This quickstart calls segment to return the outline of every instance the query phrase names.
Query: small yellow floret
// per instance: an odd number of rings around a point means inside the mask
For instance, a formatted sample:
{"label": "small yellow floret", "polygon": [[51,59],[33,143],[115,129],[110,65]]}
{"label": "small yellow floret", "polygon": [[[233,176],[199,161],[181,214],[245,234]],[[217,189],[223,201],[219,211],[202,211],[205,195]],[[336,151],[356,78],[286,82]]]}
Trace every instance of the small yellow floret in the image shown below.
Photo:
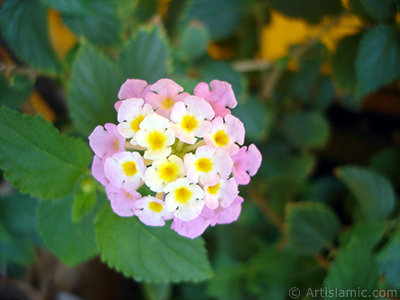
{"label": "small yellow floret", "polygon": [[149,203],[149,209],[150,209],[157,213],[161,212],[162,208],[162,205],[154,201],[153,201]]}
{"label": "small yellow floret", "polygon": [[135,118],[135,119],[131,121],[130,125],[132,129],[136,132],[139,131],[140,127],[139,127],[141,122],[142,122],[145,116],[141,115],[140,115]]}
{"label": "small yellow floret", "polygon": [[184,187],[181,187],[175,190],[175,196],[176,200],[180,203],[185,203],[191,198],[192,194],[192,193],[188,188]]}
{"label": "small yellow floret", "polygon": [[174,105],[174,102],[169,98],[164,98],[163,102],[162,103],[162,107],[169,109],[173,107],[172,106]]}
{"label": "small yellow floret", "polygon": [[122,168],[126,176],[132,176],[136,174],[137,172],[136,162],[128,161],[122,164]]}
{"label": "small yellow floret", "polygon": [[207,187],[207,191],[209,194],[216,195],[219,189],[220,183],[215,184],[217,185]]}
{"label": "small yellow floret", "polygon": [[154,150],[158,150],[162,149],[165,145],[166,139],[165,135],[163,133],[156,131],[152,131],[154,132],[149,133],[148,137],[148,141],[150,149]]}
{"label": "small yellow floret", "polygon": [[224,130],[220,130],[215,133],[213,138],[214,140],[214,141],[218,147],[225,146],[229,141],[229,137],[227,135]]}
{"label": "small yellow floret", "polygon": [[196,165],[196,169],[201,172],[208,172],[212,170],[212,165],[213,165],[210,159],[208,158],[201,158],[197,160]]}
{"label": "small yellow floret", "polygon": [[178,166],[175,164],[170,162],[162,166],[159,170],[161,179],[164,181],[169,182],[171,182],[177,179],[178,175]]}
{"label": "small yellow floret", "polygon": [[189,132],[190,132],[197,128],[198,122],[195,118],[196,117],[192,116],[186,115],[182,120],[182,121],[181,125],[183,129]]}

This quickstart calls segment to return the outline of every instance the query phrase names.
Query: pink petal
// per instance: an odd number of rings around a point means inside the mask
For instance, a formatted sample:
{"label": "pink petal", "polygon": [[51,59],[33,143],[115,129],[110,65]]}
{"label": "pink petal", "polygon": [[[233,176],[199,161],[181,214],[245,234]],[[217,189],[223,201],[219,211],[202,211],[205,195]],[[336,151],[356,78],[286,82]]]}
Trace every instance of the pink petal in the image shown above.
{"label": "pink petal", "polygon": [[238,196],[232,203],[229,207],[222,209],[220,208],[215,211],[217,211],[215,215],[212,219],[211,222],[211,226],[215,226],[217,224],[228,224],[233,222],[237,220],[241,212],[241,204],[244,200],[242,197]]}
{"label": "pink petal", "polygon": [[206,83],[202,82],[197,85],[194,90],[194,95],[203,98],[211,104],[215,113],[215,116],[220,116],[224,117],[229,114],[230,114],[230,110],[225,107],[234,108],[237,104],[237,102],[230,84],[226,82],[217,80],[214,80],[210,83],[211,91]]}
{"label": "pink petal", "polygon": [[193,239],[201,235],[206,229],[210,224],[210,220],[199,217],[191,221],[185,222],[175,218],[171,226],[172,229],[176,231],[179,235]]}
{"label": "pink petal", "polygon": [[94,178],[98,181],[103,185],[106,186],[109,182],[109,181],[106,177],[104,171],[104,164],[102,160],[99,156],[95,155],[93,159],[91,170]]}
{"label": "pink petal", "polygon": [[250,175],[253,176],[257,173],[258,170],[261,165],[262,160],[262,156],[260,152],[257,147],[253,144],[251,144],[248,149],[247,154],[247,160],[248,170]]}
{"label": "pink petal", "polygon": [[122,100],[124,99],[135,98],[143,98],[147,85],[147,82],[143,80],[135,79],[128,79],[121,87],[118,94],[118,98]]}
{"label": "pink petal", "polygon": [[97,126],[94,130],[89,137],[89,144],[92,149],[95,153],[97,155],[102,158],[110,156],[115,153],[123,151],[125,148],[125,139],[119,133],[116,125],[111,123],[104,124],[105,129],[101,126]]}
{"label": "pink petal", "polygon": [[245,129],[243,123],[236,117],[232,115],[226,115],[224,119],[225,119],[225,124],[228,132],[234,141],[241,145],[244,143]]}
{"label": "pink petal", "polygon": [[126,190],[115,187],[111,182],[106,188],[106,192],[112,208],[115,213],[120,216],[125,217],[133,216],[135,209],[135,202],[141,198],[141,194],[135,191],[127,192]]}

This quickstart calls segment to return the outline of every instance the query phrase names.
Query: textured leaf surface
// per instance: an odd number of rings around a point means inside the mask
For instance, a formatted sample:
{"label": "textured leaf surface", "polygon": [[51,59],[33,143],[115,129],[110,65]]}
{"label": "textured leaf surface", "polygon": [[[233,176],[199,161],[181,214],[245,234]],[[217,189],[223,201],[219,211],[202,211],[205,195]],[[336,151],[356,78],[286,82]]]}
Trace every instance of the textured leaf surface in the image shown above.
{"label": "textured leaf surface", "polygon": [[242,0],[190,0],[186,9],[186,13],[184,17],[185,22],[192,20],[199,20],[205,24],[209,31],[212,39],[221,39],[232,34],[241,21],[244,9]]}
{"label": "textured leaf surface", "polygon": [[207,30],[200,24],[194,23],[185,27],[181,35],[181,43],[178,49],[180,55],[183,60],[193,61],[205,54],[207,46],[209,39],[209,34]]}
{"label": "textured leaf surface", "polygon": [[359,98],[396,79],[400,76],[400,40],[399,35],[395,28],[389,27],[385,25],[378,25],[364,34],[361,40],[357,51],[356,64],[356,73],[357,81],[356,96]]}
{"label": "textured leaf surface", "polygon": [[126,218],[122,218],[117,215],[107,206],[103,210],[98,217],[96,223],[96,234],[102,260],[108,263],[108,265],[123,273],[126,276],[132,277],[136,280],[140,281],[163,282],[196,281],[204,280],[208,278],[212,275],[212,270],[208,261],[203,239],[199,238],[193,240],[180,236],[175,232],[170,229],[167,225],[163,227],[155,227],[145,226],[136,217]]}
{"label": "textured leaf surface", "polygon": [[166,38],[160,27],[156,26],[153,27],[141,29],[137,34],[127,45],[122,52],[118,64],[127,78],[134,78],[146,80],[147,82],[151,84],[162,78],[167,77],[170,67],[170,50],[168,46]]}
{"label": "textured leaf surface", "polygon": [[384,22],[389,20],[393,17],[395,12],[391,5],[390,0],[360,0],[360,1],[364,8],[367,13],[376,20]]}
{"label": "textured leaf surface", "polygon": [[37,200],[25,195],[10,195],[0,198],[0,259],[4,259],[8,261],[22,264],[33,261],[35,256],[33,244],[39,240],[37,232],[37,226],[34,213],[37,205]]}
{"label": "textured leaf surface", "polygon": [[105,201],[98,201],[94,209],[86,215],[78,222],[73,222],[72,218],[73,196],[68,196],[57,201],[48,201],[44,200],[40,201],[37,213],[37,217],[40,234],[48,248],[59,258],[65,263],[69,265],[76,265],[92,257],[98,253],[98,249],[95,239],[95,231],[94,220],[96,215],[103,206]]}
{"label": "textured leaf surface", "polygon": [[[82,1],[82,11],[76,14],[66,14],[61,11],[63,19],[67,26],[78,36],[83,36],[93,43],[100,45],[112,45],[118,43],[120,40],[122,24],[118,17],[117,8],[114,1],[94,0],[89,1]],[[67,2],[78,2],[77,0]]]}
{"label": "textured leaf surface", "polygon": [[[377,268],[370,250],[363,245],[359,240],[354,238],[346,248],[341,248],[335,261],[331,265],[329,269],[328,274],[324,281],[324,285],[327,291],[343,290],[344,291],[363,291],[367,295],[372,295],[372,291],[377,288],[379,278]],[[350,294],[346,296],[341,295],[338,293],[332,293],[332,295],[328,294],[326,298],[329,299],[341,299],[352,300],[365,299],[361,293],[353,295]]]}
{"label": "textured leaf surface", "polygon": [[244,124],[246,132],[246,138],[253,140],[259,140],[266,136],[269,127],[271,123],[273,118],[272,114],[261,102],[254,98],[250,98],[247,102],[243,103],[239,103],[237,107],[232,111],[233,115],[239,118]]}
{"label": "textured leaf surface", "polygon": [[47,14],[48,9],[35,0],[26,1],[24,0],[15,0],[13,1],[5,1],[0,10],[0,22],[3,35],[15,53],[23,59],[27,63],[40,70],[52,73],[61,71],[62,67],[51,45],[48,33]]}
{"label": "textured leaf surface", "polygon": [[380,271],[384,273],[387,280],[390,284],[396,287],[400,287],[400,233],[397,231],[391,238],[387,244],[380,251],[377,256],[377,261]]}
{"label": "textured leaf surface", "polygon": [[376,221],[372,222],[362,222],[358,223],[350,230],[341,235],[340,240],[341,245],[346,245],[350,242],[353,237],[357,237],[368,249],[372,249],[382,238],[386,230],[386,224],[383,222],[379,222]]}
{"label": "textured leaf surface", "polygon": [[22,192],[29,193],[35,196],[47,199],[62,197],[70,193],[78,180],[90,163],[91,159],[91,154],[89,148],[82,140],[62,135],[58,131],[52,124],[45,121],[42,117],[38,116],[34,117],[21,114],[8,108],[2,108],[0,111],[0,166],[5,172],[5,177],[11,181],[14,185],[20,188]]}
{"label": "textured leaf surface", "polygon": [[289,205],[287,209],[287,225],[289,242],[297,251],[309,254],[314,254],[330,244],[339,232],[340,224],[336,216],[329,208],[321,204],[313,203],[303,203],[298,205]]}
{"label": "textured leaf surface", "polygon": [[361,39],[361,35],[355,35],[346,37],[340,41],[335,52],[332,57],[332,77],[336,85],[342,90],[346,92],[351,92],[355,89],[356,85],[356,70],[355,63],[358,45]]}
{"label": "textured leaf surface", "polygon": [[319,113],[315,112],[290,112],[285,115],[282,122],[282,129],[284,134],[294,146],[301,148],[320,147],[324,145],[328,137],[329,131],[329,127],[327,122],[323,115]]}
{"label": "textured leaf surface", "polygon": [[336,174],[346,185],[354,195],[356,198],[365,218],[369,220],[383,220],[392,212],[395,202],[395,197],[393,189],[389,182],[379,174],[365,168],[348,166],[349,167],[342,167],[336,170]]}
{"label": "textured leaf surface", "polygon": [[117,113],[114,108],[114,104],[118,100],[117,96],[120,87],[124,81],[124,79],[119,69],[106,57],[88,43],[84,43],[77,56],[72,69],[71,81],[69,88],[69,102],[70,112],[75,126],[84,136],[88,136],[97,125],[103,125],[108,122],[116,122]]}

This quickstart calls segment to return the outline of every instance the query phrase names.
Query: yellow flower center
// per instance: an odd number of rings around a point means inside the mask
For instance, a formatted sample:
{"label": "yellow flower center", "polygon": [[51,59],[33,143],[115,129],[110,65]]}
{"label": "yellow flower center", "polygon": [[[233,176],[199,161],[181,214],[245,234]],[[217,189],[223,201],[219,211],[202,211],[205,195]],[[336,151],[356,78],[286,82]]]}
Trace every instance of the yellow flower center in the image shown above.
{"label": "yellow flower center", "polygon": [[201,172],[208,172],[212,170],[212,168],[213,164],[209,158],[201,158],[197,160],[196,165],[196,169]]}
{"label": "yellow flower center", "polygon": [[193,131],[197,127],[198,123],[194,116],[192,116],[186,115],[182,120],[181,127],[182,125],[182,128],[189,132]]}
{"label": "yellow flower center", "polygon": [[220,130],[216,132],[215,131],[214,138],[213,136],[215,142],[218,147],[224,146],[229,143],[229,138],[225,132],[224,130]]}
{"label": "yellow flower center", "polygon": [[173,101],[169,98],[164,98],[163,102],[162,103],[162,107],[169,109],[172,108],[173,104],[174,106],[174,101]]}
{"label": "yellow flower center", "polygon": [[185,203],[191,198],[192,194],[192,193],[188,188],[184,187],[181,187],[175,190],[175,196],[176,200],[180,203]]}
{"label": "yellow flower center", "polygon": [[123,162],[122,167],[123,171],[126,175],[127,176],[132,176],[136,174],[137,172],[136,162],[128,161],[124,163]]}
{"label": "yellow flower center", "polygon": [[207,191],[209,194],[216,195],[219,189],[220,183],[215,184],[217,185],[207,187]]}
{"label": "yellow flower center", "polygon": [[160,132],[156,131],[152,131],[154,132],[149,133],[148,138],[149,147],[153,150],[158,150],[163,148],[165,144],[166,140],[166,138],[164,134]]}
{"label": "yellow flower center", "polygon": [[162,205],[154,201],[153,201],[149,203],[149,209],[153,210],[154,212],[159,213],[162,209]]}
{"label": "yellow flower center", "polygon": [[174,181],[178,176],[178,168],[175,164],[171,163],[167,163],[160,168],[159,173],[160,171],[160,176],[163,181],[170,182]]}
{"label": "yellow flower center", "polygon": [[139,131],[140,127],[139,126],[142,121],[143,121],[144,117],[143,115],[140,115],[135,118],[135,119],[131,121],[130,125],[132,129],[136,132]]}

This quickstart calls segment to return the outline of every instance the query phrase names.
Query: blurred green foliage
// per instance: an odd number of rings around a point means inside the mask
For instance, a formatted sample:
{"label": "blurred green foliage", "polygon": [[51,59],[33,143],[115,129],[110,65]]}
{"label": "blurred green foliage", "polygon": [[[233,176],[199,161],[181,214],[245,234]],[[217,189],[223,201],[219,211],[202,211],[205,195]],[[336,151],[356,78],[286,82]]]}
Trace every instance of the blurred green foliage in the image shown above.
{"label": "blurred green foliage", "polygon": [[[400,291],[400,249],[398,192],[400,181],[399,121],[400,117],[400,17],[400,2],[396,0],[183,0],[91,0],[3,0],[0,9],[0,21],[2,34],[0,76],[0,167],[14,187],[11,193],[0,192],[0,266],[11,270],[13,265],[25,265],[35,260],[34,247],[46,247],[67,265],[76,265],[98,254],[109,265],[138,281],[144,281],[141,292],[149,299],[290,299],[289,289],[299,287],[300,299],[339,299],[337,295],[310,295],[307,291],[322,289],[371,290],[380,289]],[[134,219],[123,219],[110,212],[103,189],[89,175],[90,159],[87,137],[97,125],[117,120],[114,108],[119,88],[127,78],[140,78],[152,83],[163,77],[172,78],[191,93],[198,82],[217,79],[231,82],[239,104],[232,112],[245,123],[247,143],[256,143],[263,155],[263,164],[251,184],[240,189],[245,200],[241,216],[236,223],[207,230],[203,238],[192,240],[179,237],[168,229],[147,229]],[[53,125],[41,117],[24,115],[40,113],[49,120],[49,110],[57,115]],[[55,89],[39,85],[44,78],[51,81]],[[43,96],[40,103],[33,102],[33,90]],[[350,17],[354,21],[351,26],[341,22]],[[358,296],[340,299],[362,299]]]}

